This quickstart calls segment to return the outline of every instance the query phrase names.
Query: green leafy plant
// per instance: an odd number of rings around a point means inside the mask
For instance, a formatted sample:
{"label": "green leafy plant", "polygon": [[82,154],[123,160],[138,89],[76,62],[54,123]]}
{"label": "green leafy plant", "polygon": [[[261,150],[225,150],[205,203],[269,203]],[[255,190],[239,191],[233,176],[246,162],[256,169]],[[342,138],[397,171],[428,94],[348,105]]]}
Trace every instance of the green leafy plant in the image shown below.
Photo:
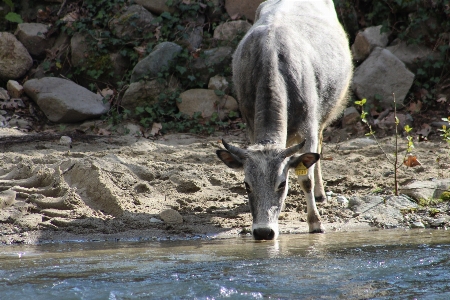
{"label": "green leafy plant", "polygon": [[13,10],[5,15],[5,19],[11,22],[16,23],[23,23],[23,21],[20,15],[16,13],[12,12],[14,11],[14,3],[11,1],[13,0],[3,0],[3,2],[7,4],[11,9],[11,10]]}
{"label": "green leafy plant", "polygon": [[372,128],[371,124],[367,121],[367,111],[364,110],[364,106],[366,103],[366,98],[359,101],[355,101],[356,105],[360,106],[361,110],[361,118],[362,122],[366,124],[369,130],[370,131],[365,135],[372,136],[378,146],[381,150],[385,156],[388,162],[392,165],[394,173],[394,193],[397,197],[399,195],[398,190],[398,172],[399,168],[403,165],[412,166],[412,167],[416,165],[407,161],[413,159],[417,161],[415,157],[411,153],[414,148],[413,138],[409,134],[413,129],[408,125],[404,126],[404,130],[406,134],[407,146],[403,160],[399,160],[399,152],[398,147],[399,143],[398,138],[399,137],[398,130],[398,126],[400,122],[397,116],[396,102],[394,94],[394,108],[395,130],[395,149],[393,154],[393,158],[389,155],[386,152],[376,137],[375,132]]}

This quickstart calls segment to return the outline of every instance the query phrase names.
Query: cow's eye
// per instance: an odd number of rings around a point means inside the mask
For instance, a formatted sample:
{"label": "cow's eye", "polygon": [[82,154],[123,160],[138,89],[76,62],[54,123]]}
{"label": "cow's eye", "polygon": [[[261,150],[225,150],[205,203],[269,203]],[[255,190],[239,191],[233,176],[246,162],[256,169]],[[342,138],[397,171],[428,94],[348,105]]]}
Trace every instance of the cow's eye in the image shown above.
{"label": "cow's eye", "polygon": [[251,193],[251,190],[249,184],[246,182],[244,182],[246,191],[248,192],[246,193]]}
{"label": "cow's eye", "polygon": [[286,181],[284,181],[280,183],[278,187],[278,190],[280,190],[284,189],[286,185]]}

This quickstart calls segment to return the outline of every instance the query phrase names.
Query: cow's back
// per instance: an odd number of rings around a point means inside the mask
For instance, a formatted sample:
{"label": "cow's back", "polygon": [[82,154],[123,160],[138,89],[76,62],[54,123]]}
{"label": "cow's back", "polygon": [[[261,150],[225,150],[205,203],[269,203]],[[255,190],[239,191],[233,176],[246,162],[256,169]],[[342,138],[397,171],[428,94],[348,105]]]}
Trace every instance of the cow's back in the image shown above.
{"label": "cow's back", "polygon": [[[318,118],[320,125],[331,122],[342,110],[346,103],[346,95],[352,71],[351,57],[347,38],[337,18],[332,1],[324,0],[270,0],[262,3],[258,9],[255,23],[243,39],[236,50],[233,61],[233,78],[241,111],[247,123],[251,141],[255,143],[255,130],[267,125],[268,119],[276,119],[277,114],[282,114],[287,110],[287,134],[291,135],[308,129],[306,122],[312,118]],[[274,111],[269,113],[264,117],[264,111]]]}

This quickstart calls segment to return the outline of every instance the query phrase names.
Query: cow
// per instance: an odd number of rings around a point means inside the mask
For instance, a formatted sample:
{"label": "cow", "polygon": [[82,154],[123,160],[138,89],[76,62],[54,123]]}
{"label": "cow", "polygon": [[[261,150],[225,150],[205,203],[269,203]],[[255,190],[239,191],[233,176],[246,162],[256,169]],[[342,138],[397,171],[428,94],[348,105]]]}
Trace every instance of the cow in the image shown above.
{"label": "cow", "polygon": [[351,55],[347,36],[338,20],[332,0],[267,0],[258,7],[254,24],[240,42],[233,56],[232,67],[234,84],[241,113],[247,127],[247,134],[251,144],[247,149],[233,146],[222,140],[225,149],[217,150],[217,156],[230,168],[243,169],[245,176],[245,186],[248,196],[250,211],[253,218],[252,233],[255,240],[272,240],[278,237],[278,219],[288,192],[288,169],[294,169],[301,188],[304,192],[307,204],[307,221],[310,233],[323,233],[324,229],[315,203],[326,201],[321,172],[320,158],[324,129],[341,114],[347,103],[349,87],[353,71]]}

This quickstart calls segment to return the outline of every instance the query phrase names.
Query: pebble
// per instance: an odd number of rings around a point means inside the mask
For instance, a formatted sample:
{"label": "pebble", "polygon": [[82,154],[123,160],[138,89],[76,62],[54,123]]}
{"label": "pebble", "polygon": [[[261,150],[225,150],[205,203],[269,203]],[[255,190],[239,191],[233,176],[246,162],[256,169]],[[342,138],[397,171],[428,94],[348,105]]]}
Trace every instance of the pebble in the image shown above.
{"label": "pebble", "polygon": [[72,139],[68,136],[61,136],[59,143],[59,144],[64,145],[70,145],[72,143]]}
{"label": "pebble", "polygon": [[347,206],[349,204],[349,200],[345,197],[340,195],[341,196],[337,196],[336,201],[337,199],[337,202],[345,206]]}
{"label": "pebble", "polygon": [[150,217],[150,222],[153,223],[162,223],[164,222],[156,218],[152,217],[151,219]]}

